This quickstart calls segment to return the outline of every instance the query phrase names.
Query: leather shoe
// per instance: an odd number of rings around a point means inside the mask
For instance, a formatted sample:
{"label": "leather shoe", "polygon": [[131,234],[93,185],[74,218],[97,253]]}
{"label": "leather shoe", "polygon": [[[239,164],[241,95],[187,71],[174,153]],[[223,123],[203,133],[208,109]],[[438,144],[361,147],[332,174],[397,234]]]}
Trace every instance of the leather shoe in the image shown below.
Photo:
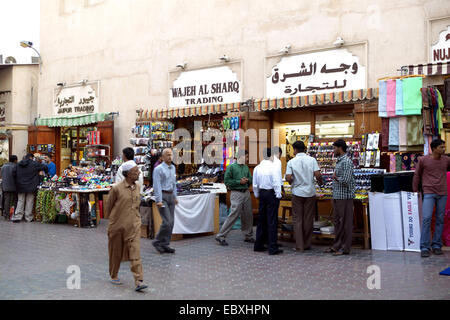
{"label": "leather shoe", "polygon": [[442,248],[434,248],[432,249],[433,253],[433,254],[438,255],[442,255],[443,253],[441,249]]}
{"label": "leather shoe", "polygon": [[244,241],[250,243],[255,243],[255,239],[251,238],[247,238],[249,239],[245,239]]}
{"label": "leather shoe", "polygon": [[22,221],[18,220],[14,220],[11,222],[16,223],[20,223]]}
{"label": "leather shoe", "polygon": [[429,257],[430,255],[429,251],[428,250],[425,250],[421,251],[421,257],[424,258]]}
{"label": "leather shoe", "polygon": [[268,248],[267,247],[264,247],[260,248],[254,248],[254,251],[257,252],[264,252],[268,250]]}
{"label": "leather shoe", "polygon": [[162,246],[162,247],[166,253],[175,253],[175,249],[171,248],[167,246]]}
{"label": "leather shoe", "polygon": [[160,254],[167,252],[164,249],[159,243],[153,242],[152,244],[159,253],[162,253]]}
{"label": "leather shoe", "polygon": [[269,255],[275,255],[283,253],[283,250],[279,249],[273,252],[269,252]]}
{"label": "leather shoe", "polygon": [[214,239],[220,243],[220,245],[224,246],[228,246],[228,243],[224,240],[226,239],[216,238]]}

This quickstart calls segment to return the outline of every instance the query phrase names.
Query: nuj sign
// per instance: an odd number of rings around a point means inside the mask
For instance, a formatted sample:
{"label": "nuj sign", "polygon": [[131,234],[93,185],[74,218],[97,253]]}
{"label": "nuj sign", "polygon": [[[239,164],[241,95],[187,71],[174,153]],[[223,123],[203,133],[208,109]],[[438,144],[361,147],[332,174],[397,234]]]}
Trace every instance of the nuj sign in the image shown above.
{"label": "nuj sign", "polygon": [[443,31],[439,34],[439,39],[437,43],[431,46],[430,57],[430,62],[434,63],[441,62],[446,62],[450,61],[450,25],[449,27],[448,25],[447,30]]}

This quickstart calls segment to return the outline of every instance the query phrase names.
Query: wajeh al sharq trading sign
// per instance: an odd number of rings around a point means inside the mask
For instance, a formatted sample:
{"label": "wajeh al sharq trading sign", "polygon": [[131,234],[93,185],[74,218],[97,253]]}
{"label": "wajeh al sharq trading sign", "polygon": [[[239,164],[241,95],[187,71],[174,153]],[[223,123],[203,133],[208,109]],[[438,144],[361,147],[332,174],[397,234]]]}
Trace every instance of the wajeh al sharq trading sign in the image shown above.
{"label": "wajeh al sharq trading sign", "polygon": [[236,74],[227,66],[223,66],[182,72],[178,78],[173,83],[172,88],[169,89],[169,107],[181,107],[197,105],[205,105],[242,102],[242,92],[241,83],[238,79]]}
{"label": "wajeh al sharq trading sign", "polygon": [[98,83],[92,83],[83,85],[67,87],[61,89],[55,88],[54,96],[53,111],[53,116],[64,116],[83,115],[97,113],[99,108],[98,87]]}

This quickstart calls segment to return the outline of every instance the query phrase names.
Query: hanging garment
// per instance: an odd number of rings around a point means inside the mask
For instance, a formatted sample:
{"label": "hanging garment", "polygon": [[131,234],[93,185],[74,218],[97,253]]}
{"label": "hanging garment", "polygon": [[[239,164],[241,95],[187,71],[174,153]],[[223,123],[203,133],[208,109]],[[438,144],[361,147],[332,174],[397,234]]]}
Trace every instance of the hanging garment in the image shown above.
{"label": "hanging garment", "polygon": [[450,78],[446,78],[448,79],[445,79],[444,84],[445,98],[446,96],[445,102],[445,106],[446,108],[450,108]]}
{"label": "hanging garment", "polygon": [[399,118],[389,118],[389,151],[398,151],[399,149]]}
{"label": "hanging garment", "polygon": [[438,105],[437,114],[438,130],[438,134],[440,135],[443,128],[442,114],[443,108],[444,110],[444,105],[443,101],[442,96],[439,90],[436,89],[436,91],[438,98]]}
{"label": "hanging garment", "polygon": [[407,171],[411,170],[411,154],[407,153],[403,153],[401,158],[402,164],[402,171]]}
{"label": "hanging garment", "polygon": [[424,129],[423,130],[424,134],[428,134],[431,135],[432,133],[431,112],[431,108],[429,98],[429,89],[427,88],[423,88],[421,89],[422,99],[423,108],[422,112]]}
{"label": "hanging garment", "polygon": [[390,161],[389,172],[396,172],[396,155],[394,154],[390,154],[389,157],[390,157]]}
{"label": "hanging garment", "polygon": [[422,116],[408,116],[407,119],[407,145],[408,151],[422,151],[424,143],[423,133],[422,135],[423,123]]}
{"label": "hanging garment", "polygon": [[396,115],[395,111],[396,109],[396,81],[394,80],[387,80],[387,99],[386,104],[387,116],[390,117],[395,117]]}
{"label": "hanging garment", "polygon": [[422,115],[422,100],[421,93],[420,89],[422,88],[422,77],[413,77],[409,78],[403,78],[403,107],[404,115]]}
{"label": "hanging garment", "polygon": [[396,164],[396,169],[395,171],[397,172],[402,171],[402,156],[399,154],[395,154]]}
{"label": "hanging garment", "polygon": [[379,81],[379,92],[378,109],[379,117],[382,118],[386,118],[387,116],[387,111],[386,107],[387,99],[387,81]]}
{"label": "hanging garment", "polygon": [[407,121],[406,116],[400,116],[399,119],[399,151],[406,151],[407,149]]}
{"label": "hanging garment", "polygon": [[429,144],[428,137],[429,135],[424,133],[423,135],[424,137],[424,151],[423,149],[424,155],[428,155],[429,153]]}
{"label": "hanging garment", "polygon": [[404,115],[403,108],[403,88],[402,79],[397,79],[396,82],[396,90],[395,109],[395,113],[397,116]]}
{"label": "hanging garment", "polygon": [[381,147],[384,152],[388,151],[389,141],[389,118],[382,118],[382,133],[381,137],[382,145]]}

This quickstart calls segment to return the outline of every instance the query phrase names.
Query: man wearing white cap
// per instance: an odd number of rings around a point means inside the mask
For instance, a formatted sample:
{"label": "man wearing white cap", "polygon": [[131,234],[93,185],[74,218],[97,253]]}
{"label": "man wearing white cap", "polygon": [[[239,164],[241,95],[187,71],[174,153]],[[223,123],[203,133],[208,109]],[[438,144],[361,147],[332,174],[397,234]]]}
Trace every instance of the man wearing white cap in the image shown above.
{"label": "man wearing white cap", "polygon": [[[135,161],[134,160],[134,156],[135,154],[133,149],[129,147],[122,149],[122,157],[123,163],[119,168],[116,175],[115,179],[115,183],[117,184],[124,180],[125,178],[123,174],[124,168],[124,166],[128,164],[132,164],[137,165]],[[144,189],[143,173],[141,172],[140,172],[138,181],[140,188],[141,193],[143,193]]]}
{"label": "man wearing white cap", "polygon": [[143,283],[143,278],[142,263],[140,253],[140,241],[141,219],[139,212],[140,200],[139,184],[137,182],[140,170],[135,164],[131,163],[127,163],[122,166],[122,173],[126,179],[111,188],[105,209],[109,214],[109,223],[107,231],[108,237],[109,265],[109,270],[112,283],[117,285],[121,284],[118,275],[121,261],[130,261],[130,268],[135,280],[135,291],[140,292],[148,287]]}

